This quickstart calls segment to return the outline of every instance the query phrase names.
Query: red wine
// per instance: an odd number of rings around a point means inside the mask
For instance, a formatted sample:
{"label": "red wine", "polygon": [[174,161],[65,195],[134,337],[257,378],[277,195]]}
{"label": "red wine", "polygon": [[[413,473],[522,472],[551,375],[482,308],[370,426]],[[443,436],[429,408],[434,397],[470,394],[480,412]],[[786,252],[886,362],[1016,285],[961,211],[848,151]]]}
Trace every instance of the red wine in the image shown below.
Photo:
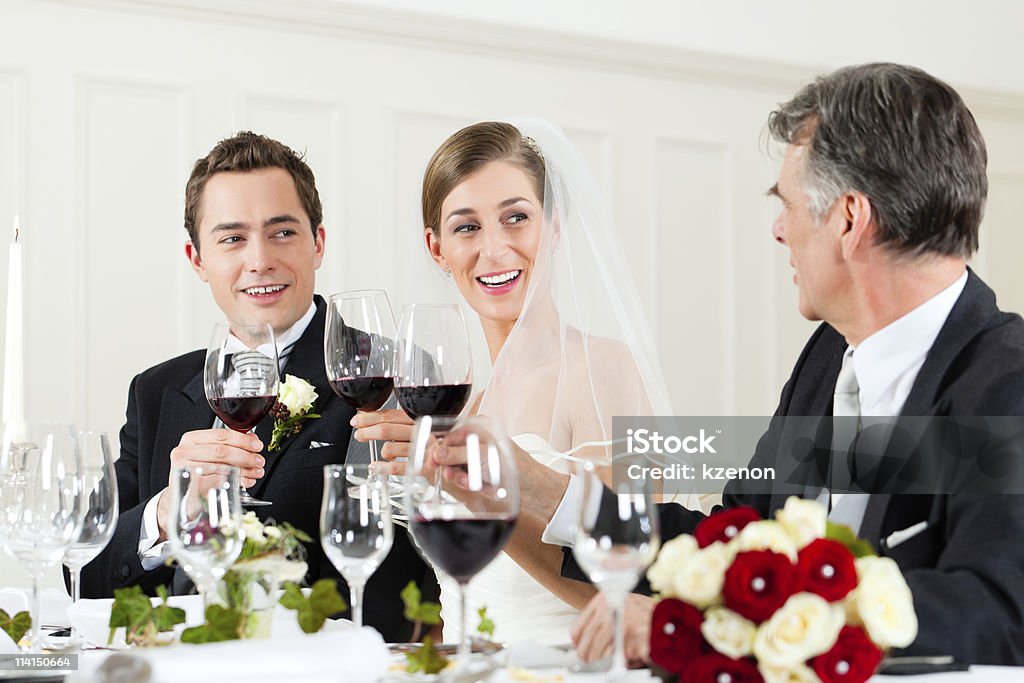
{"label": "red wine", "polygon": [[210,405],[219,418],[231,429],[241,432],[247,432],[263,419],[277,400],[277,395],[263,396],[224,397],[209,399]]}
{"label": "red wine", "polygon": [[460,583],[466,583],[489,563],[502,550],[512,533],[516,518],[428,519],[417,515],[412,522],[412,529],[421,548],[434,563]]}
{"label": "red wine", "polygon": [[415,419],[425,415],[436,416],[456,416],[461,412],[469,397],[471,389],[471,384],[452,384],[448,385],[413,386],[395,387],[395,393],[399,403],[410,418]]}
{"label": "red wine", "polygon": [[348,405],[357,410],[372,411],[380,409],[387,401],[393,389],[393,377],[362,377],[360,378],[350,378],[332,379],[330,383],[335,393],[345,401]]}

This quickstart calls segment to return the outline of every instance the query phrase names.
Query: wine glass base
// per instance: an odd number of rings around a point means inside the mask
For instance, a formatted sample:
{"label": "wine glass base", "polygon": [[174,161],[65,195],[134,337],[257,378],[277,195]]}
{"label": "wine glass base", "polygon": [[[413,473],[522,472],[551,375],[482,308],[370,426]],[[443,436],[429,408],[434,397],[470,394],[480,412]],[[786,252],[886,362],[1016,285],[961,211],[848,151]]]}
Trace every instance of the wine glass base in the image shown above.
{"label": "wine glass base", "polygon": [[269,506],[273,504],[271,501],[267,501],[255,498],[248,493],[248,491],[243,488],[240,492],[240,504],[244,507],[256,507]]}

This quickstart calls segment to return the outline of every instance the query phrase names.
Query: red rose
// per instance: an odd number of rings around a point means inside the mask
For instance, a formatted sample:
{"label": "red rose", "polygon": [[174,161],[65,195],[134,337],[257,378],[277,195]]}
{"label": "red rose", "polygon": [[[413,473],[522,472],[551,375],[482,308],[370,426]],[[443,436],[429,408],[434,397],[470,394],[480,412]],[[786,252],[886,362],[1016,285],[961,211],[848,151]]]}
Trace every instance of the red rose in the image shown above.
{"label": "red rose", "polygon": [[872,643],[862,628],[848,626],[844,626],[840,632],[836,642],[829,651],[809,660],[809,664],[823,683],[862,683],[870,678],[876,671],[882,659],[882,651]]}
{"label": "red rose", "polygon": [[677,599],[663,599],[655,607],[653,612],[650,639],[650,657],[653,662],[673,673],[680,673],[689,666],[693,659],[700,655],[703,648],[703,637],[699,629],[703,619],[701,611],[692,606]]}
{"label": "red rose", "polygon": [[727,542],[731,540],[749,523],[762,520],[759,514],[754,508],[746,506],[738,506],[714,514],[704,519],[697,525],[694,534],[700,548],[706,547],[717,541]]}
{"label": "red rose", "polygon": [[763,679],[752,658],[732,659],[716,652],[710,652],[691,662],[682,675],[680,683],[719,683],[725,679],[732,683],[763,683]]}
{"label": "red rose", "polygon": [[723,588],[725,606],[757,624],[765,621],[799,589],[799,575],[796,568],[787,556],[766,550],[740,552],[725,573]]}
{"label": "red rose", "polygon": [[801,580],[801,590],[816,594],[828,601],[835,602],[844,598],[857,584],[857,576],[853,556],[846,547],[836,541],[825,539],[816,539],[799,551],[797,565]]}

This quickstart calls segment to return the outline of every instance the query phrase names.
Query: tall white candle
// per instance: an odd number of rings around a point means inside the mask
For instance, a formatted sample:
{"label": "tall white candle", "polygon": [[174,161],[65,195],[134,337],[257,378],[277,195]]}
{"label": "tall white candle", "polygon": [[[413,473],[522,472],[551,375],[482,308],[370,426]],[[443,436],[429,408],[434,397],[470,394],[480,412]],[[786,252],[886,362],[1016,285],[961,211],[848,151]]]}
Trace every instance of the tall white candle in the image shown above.
{"label": "tall white candle", "polygon": [[25,412],[24,377],[23,297],[22,248],[20,241],[20,228],[17,215],[14,219],[14,240],[10,248],[6,316],[3,388],[3,422],[24,424]]}

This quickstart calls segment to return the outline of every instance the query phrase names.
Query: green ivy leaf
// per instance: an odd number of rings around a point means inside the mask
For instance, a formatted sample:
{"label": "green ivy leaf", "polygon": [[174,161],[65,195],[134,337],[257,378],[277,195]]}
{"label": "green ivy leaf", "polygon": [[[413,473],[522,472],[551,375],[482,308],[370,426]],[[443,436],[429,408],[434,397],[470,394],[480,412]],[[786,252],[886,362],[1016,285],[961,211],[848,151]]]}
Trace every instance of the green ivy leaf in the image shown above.
{"label": "green ivy leaf", "polygon": [[414,581],[410,581],[402,591],[400,595],[404,605],[404,615],[407,620],[414,622],[420,622],[424,624],[433,625],[440,623],[440,617],[441,605],[436,603],[421,603],[422,596],[421,592]]}
{"label": "green ivy leaf", "polygon": [[243,617],[238,611],[217,605],[211,605],[205,609],[205,624],[183,630],[181,637],[182,642],[195,644],[227,641],[239,639],[239,628]]}
{"label": "green ivy leaf", "polygon": [[[122,627],[126,628],[126,641],[131,642],[134,638],[143,636],[152,620],[152,606],[149,599],[138,585],[122,589],[115,589],[109,624],[110,630],[108,638],[108,644],[112,644],[117,628]],[[152,630],[156,628],[154,623]]]}
{"label": "green ivy leaf", "polygon": [[5,611],[0,608],[0,629],[7,633],[16,644],[21,640],[31,627],[31,615],[26,611],[21,611],[17,613],[12,617]]}
{"label": "green ivy leaf", "polygon": [[483,606],[477,610],[480,621],[477,627],[477,632],[487,636],[489,638],[493,639],[495,628],[495,623],[487,616],[487,607]]}
{"label": "green ivy leaf", "polygon": [[448,661],[436,648],[431,638],[427,636],[423,641],[422,645],[413,652],[406,653],[407,662],[406,671],[410,673],[436,674],[446,668]]}
{"label": "green ivy leaf", "polygon": [[278,603],[289,609],[296,610],[298,622],[304,633],[314,633],[319,631],[328,617],[347,609],[347,605],[339,593],[335,582],[330,579],[322,579],[314,583],[309,598],[303,595],[297,584],[290,582],[284,583],[285,591]]}
{"label": "green ivy leaf", "polygon": [[302,593],[300,588],[295,582],[285,582],[283,585],[284,589],[284,593],[278,602],[287,609],[296,610],[300,608],[305,601],[305,597]]}
{"label": "green ivy leaf", "polygon": [[855,558],[870,556],[874,556],[876,554],[872,546],[868,541],[858,538],[849,526],[827,522],[825,538],[836,541],[846,547]]}

